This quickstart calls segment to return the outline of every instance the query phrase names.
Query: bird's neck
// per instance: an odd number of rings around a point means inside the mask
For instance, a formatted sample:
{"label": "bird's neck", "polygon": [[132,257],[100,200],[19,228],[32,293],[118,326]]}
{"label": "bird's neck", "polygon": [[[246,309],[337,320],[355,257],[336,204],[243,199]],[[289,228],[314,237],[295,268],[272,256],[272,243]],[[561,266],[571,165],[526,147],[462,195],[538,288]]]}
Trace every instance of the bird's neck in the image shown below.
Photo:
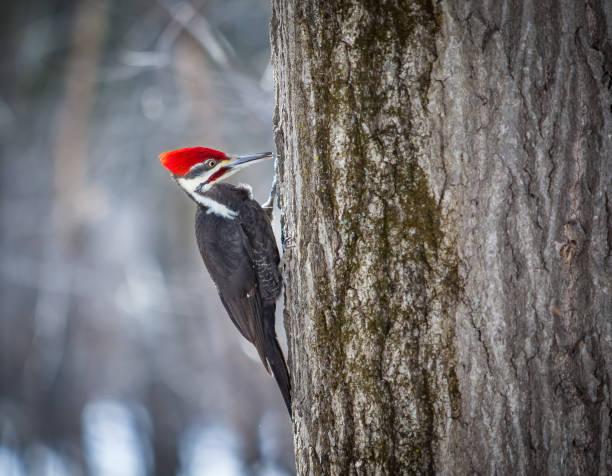
{"label": "bird's neck", "polygon": [[[227,193],[221,193],[225,192],[224,187],[219,187],[215,183],[207,187],[196,187],[192,190],[186,190],[192,199],[199,205],[206,209],[207,213],[216,215],[222,218],[229,219],[234,219],[239,213],[232,207],[231,192]],[[225,194],[227,199],[228,200],[223,200]]]}
{"label": "bird's neck", "polygon": [[229,219],[233,219],[237,216],[240,205],[243,201],[253,199],[251,186],[244,184],[234,185],[224,182],[203,185],[202,182],[198,183],[194,181],[186,181],[179,178],[178,183],[196,203],[206,209],[207,213],[211,213],[223,218]]}
{"label": "bird's neck", "polygon": [[226,205],[204,194],[196,194],[194,200],[201,206],[207,209],[207,213],[211,214],[211,213],[223,218],[228,219],[234,219],[238,215],[237,211],[230,208]]}
{"label": "bird's neck", "polygon": [[203,182],[201,177],[186,178],[181,176],[177,181],[180,187],[199,205],[206,209],[207,213],[211,213],[226,219],[233,219],[237,216],[237,212],[231,208],[226,204],[222,203],[221,197],[216,193],[211,193],[216,186],[214,183],[208,185]]}

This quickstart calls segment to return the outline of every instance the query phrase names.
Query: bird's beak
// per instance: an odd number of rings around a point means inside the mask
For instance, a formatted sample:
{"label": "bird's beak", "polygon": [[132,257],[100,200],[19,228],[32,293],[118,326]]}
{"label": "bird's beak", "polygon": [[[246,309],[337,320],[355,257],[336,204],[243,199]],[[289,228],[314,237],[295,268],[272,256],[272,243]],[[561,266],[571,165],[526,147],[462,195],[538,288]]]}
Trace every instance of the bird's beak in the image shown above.
{"label": "bird's beak", "polygon": [[274,154],[271,152],[264,152],[260,153],[230,157],[228,161],[224,163],[222,163],[223,167],[232,168],[239,168],[251,162],[256,161],[262,159],[269,159],[274,158]]}

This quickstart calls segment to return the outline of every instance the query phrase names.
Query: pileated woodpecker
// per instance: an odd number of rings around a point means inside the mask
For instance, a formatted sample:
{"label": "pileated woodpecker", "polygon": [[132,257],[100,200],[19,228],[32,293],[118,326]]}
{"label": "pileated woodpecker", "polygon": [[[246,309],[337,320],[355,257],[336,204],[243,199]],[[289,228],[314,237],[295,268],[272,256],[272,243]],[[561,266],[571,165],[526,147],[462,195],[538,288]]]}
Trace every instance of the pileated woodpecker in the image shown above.
{"label": "pileated woodpecker", "polygon": [[268,213],[253,199],[250,187],[243,185],[237,186],[220,182],[244,167],[262,159],[274,158],[270,152],[239,156],[232,156],[216,150],[200,147],[192,147],[162,153],[159,157],[161,162],[172,174],[177,183],[198,204],[195,227],[197,243],[204,262],[217,288],[220,298],[232,321],[242,335],[254,345],[266,370],[273,373],[291,416],[290,380],[284,357],[275,333],[275,313],[276,301],[281,291],[282,280],[278,267],[280,259]]}

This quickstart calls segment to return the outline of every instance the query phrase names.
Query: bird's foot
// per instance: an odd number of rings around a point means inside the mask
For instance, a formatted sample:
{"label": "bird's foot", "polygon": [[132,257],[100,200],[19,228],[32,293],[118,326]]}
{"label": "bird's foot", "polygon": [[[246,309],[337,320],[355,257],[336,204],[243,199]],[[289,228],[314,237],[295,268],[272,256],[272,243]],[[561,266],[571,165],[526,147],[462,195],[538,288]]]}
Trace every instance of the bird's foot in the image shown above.
{"label": "bird's foot", "polygon": [[295,240],[293,237],[289,236],[282,239],[283,254],[282,255],[278,267],[279,272],[280,272],[282,276],[285,267],[289,260],[289,256],[286,250],[290,250],[296,247]]}
{"label": "bird's foot", "polygon": [[273,219],[273,204],[271,205],[268,204],[268,202],[265,202],[262,206],[262,208],[264,211],[269,220],[272,221]]}
{"label": "bird's foot", "polygon": [[275,179],[272,188],[270,192],[269,198],[261,205],[263,209],[268,217],[271,222],[273,218],[273,211],[275,202],[276,190],[277,185],[276,182],[276,177]]}
{"label": "bird's foot", "polygon": [[282,242],[283,248],[284,250],[291,249],[296,247],[296,241],[294,237],[292,236],[285,236]]}

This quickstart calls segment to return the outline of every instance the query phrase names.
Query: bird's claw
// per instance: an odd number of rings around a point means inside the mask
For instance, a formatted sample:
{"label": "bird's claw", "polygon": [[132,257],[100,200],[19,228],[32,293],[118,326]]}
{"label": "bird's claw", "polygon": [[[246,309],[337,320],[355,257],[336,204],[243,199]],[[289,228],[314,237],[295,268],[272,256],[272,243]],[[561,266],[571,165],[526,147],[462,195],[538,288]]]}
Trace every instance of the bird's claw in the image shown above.
{"label": "bird's claw", "polygon": [[282,243],[283,247],[283,249],[291,249],[296,247],[296,245],[295,240],[293,236],[289,236],[285,237]]}

